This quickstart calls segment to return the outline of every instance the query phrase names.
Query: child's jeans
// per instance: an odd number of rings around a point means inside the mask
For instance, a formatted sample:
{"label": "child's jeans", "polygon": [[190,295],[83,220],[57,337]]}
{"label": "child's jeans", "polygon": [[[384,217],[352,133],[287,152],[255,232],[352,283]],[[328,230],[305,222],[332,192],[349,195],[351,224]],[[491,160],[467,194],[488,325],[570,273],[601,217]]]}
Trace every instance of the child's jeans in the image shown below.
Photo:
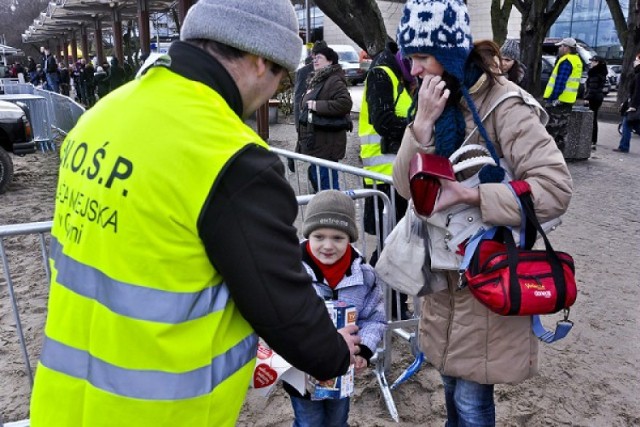
{"label": "child's jeans", "polygon": [[298,397],[290,396],[295,417],[293,427],[347,427],[350,398],[336,399],[330,399],[315,401]]}

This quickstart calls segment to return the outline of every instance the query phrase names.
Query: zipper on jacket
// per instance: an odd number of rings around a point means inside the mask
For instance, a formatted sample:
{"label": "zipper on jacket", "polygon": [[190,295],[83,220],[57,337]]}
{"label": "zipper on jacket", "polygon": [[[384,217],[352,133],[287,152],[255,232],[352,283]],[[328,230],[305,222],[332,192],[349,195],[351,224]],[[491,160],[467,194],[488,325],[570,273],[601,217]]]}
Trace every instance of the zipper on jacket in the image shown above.
{"label": "zipper on jacket", "polygon": [[443,350],[441,366],[439,367],[439,371],[443,372],[446,364],[448,352],[448,348],[450,344],[450,339],[452,328],[455,309],[455,290],[451,291],[451,282],[447,276],[448,288],[448,292],[450,300],[450,312],[447,324],[447,329],[446,342]]}

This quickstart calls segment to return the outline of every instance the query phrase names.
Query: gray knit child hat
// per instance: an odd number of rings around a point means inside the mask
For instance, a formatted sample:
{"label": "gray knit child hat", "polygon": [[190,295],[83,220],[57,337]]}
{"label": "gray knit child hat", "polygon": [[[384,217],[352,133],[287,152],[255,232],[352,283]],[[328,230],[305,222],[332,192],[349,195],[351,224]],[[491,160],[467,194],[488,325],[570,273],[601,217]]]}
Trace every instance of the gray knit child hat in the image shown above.
{"label": "gray knit child hat", "polygon": [[500,55],[504,58],[520,61],[520,50],[519,41],[514,39],[506,39],[500,50]]}
{"label": "gray knit child hat", "polygon": [[299,29],[297,17],[291,2],[287,0],[258,1],[254,0],[200,0],[189,9],[181,29],[180,40],[201,39],[212,40],[267,59],[292,71],[297,68],[300,58],[300,52],[302,48],[302,41],[298,34]]}
{"label": "gray knit child hat", "polygon": [[336,190],[324,190],[316,194],[309,203],[305,212],[305,219],[302,226],[303,237],[307,238],[315,230],[321,228],[330,228],[344,231],[350,238],[351,243],[357,241],[358,237],[358,231],[356,221],[355,205],[352,199],[344,193]]}

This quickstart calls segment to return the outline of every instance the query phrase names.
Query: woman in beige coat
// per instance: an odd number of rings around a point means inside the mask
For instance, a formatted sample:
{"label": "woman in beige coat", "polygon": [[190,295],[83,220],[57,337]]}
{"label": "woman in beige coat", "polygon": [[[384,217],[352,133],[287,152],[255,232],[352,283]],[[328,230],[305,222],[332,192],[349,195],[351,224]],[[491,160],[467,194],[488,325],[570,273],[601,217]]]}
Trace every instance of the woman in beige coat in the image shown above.
{"label": "woman in beige coat", "polygon": [[[408,0],[398,31],[398,42],[404,55],[412,58],[412,74],[422,80],[414,110],[414,119],[407,129],[393,167],[393,182],[400,195],[410,199],[408,164],[417,152],[434,153],[448,157],[478,125],[468,143],[486,145],[487,136],[502,162],[507,164],[513,172],[513,180],[525,180],[531,188],[535,210],[541,222],[558,217],[567,210],[572,192],[572,180],[562,155],[541,121],[545,114],[543,109],[524,92],[526,100],[519,96],[509,98],[499,104],[481,126],[480,120],[505,92],[520,91],[519,87],[501,76],[498,68],[497,47],[491,42],[472,45],[466,7],[462,0],[447,0],[440,2]],[[448,286],[445,290],[425,296],[421,312],[420,343],[428,361],[442,374],[447,408],[447,426],[467,425],[490,426],[495,424],[494,384],[520,382],[536,374],[538,365],[538,342],[531,330],[531,317],[507,317],[494,314],[476,300],[468,289],[458,290],[458,272],[444,272]],[[493,225],[519,225],[521,217],[516,199],[497,171],[488,169],[480,174],[481,185],[470,189],[455,181],[441,180],[441,189],[433,212],[442,211],[454,205],[463,204],[479,207],[483,222]],[[447,8],[443,15],[441,4]]]}

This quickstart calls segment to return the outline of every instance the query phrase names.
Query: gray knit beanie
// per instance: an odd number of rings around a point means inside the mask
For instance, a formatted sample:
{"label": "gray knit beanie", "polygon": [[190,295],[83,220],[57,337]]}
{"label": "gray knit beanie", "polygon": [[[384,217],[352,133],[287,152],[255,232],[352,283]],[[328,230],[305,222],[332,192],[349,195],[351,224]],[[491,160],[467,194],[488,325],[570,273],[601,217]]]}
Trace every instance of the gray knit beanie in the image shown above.
{"label": "gray knit beanie", "polygon": [[290,0],[273,0],[267,1],[245,0],[200,0],[190,8],[185,18],[181,31],[180,37],[182,41],[193,39],[203,39],[212,40],[267,59],[292,71],[297,68],[300,58],[300,52],[302,48],[302,41],[298,34],[298,20],[294,9]]}
{"label": "gray knit beanie", "polygon": [[500,55],[504,58],[520,61],[520,50],[519,41],[514,39],[506,39],[500,50]]}
{"label": "gray knit beanie", "polygon": [[305,212],[305,219],[302,226],[303,237],[307,238],[315,230],[321,228],[330,228],[343,231],[349,235],[351,243],[357,241],[358,237],[358,231],[356,223],[355,205],[352,199],[344,193],[336,190],[324,190],[316,194],[309,203]]}

